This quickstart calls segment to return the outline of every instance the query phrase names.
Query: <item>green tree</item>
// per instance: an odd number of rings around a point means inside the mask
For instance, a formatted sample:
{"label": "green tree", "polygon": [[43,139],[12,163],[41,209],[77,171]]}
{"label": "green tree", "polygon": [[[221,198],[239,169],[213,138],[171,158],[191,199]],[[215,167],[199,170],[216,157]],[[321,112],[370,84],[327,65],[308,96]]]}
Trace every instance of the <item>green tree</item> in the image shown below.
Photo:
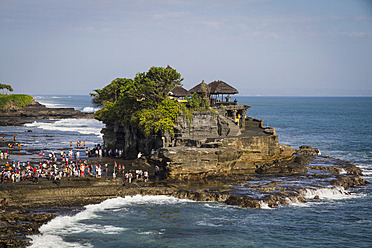
{"label": "green tree", "polygon": [[0,83],[0,90],[2,90],[3,92],[2,94],[4,94],[4,93],[5,86],[7,85]]}
{"label": "green tree", "polygon": [[135,84],[138,85],[138,91],[139,97],[141,96],[145,98],[145,105],[154,107],[161,103],[164,99],[168,97],[170,90],[177,86],[181,86],[181,83],[183,79],[179,73],[175,70],[169,67],[165,68],[161,67],[151,67],[148,72],[138,73],[134,79]]}
{"label": "green tree", "polygon": [[7,89],[7,93],[6,93],[7,95],[9,91],[12,92],[13,92],[13,89],[11,85],[5,85],[5,89]]}
{"label": "green tree", "polygon": [[103,107],[95,115],[96,118],[106,123],[114,122],[118,122],[122,125],[130,124],[138,127],[148,136],[156,135],[161,131],[168,131],[173,132],[174,121],[177,117],[180,110],[179,103],[168,98],[170,90],[177,86],[181,85],[182,78],[180,74],[170,67],[165,68],[159,67],[151,67],[148,72],[137,73],[134,79],[117,78],[102,89],[95,90],[96,93],[91,94],[93,103]]}
{"label": "green tree", "polygon": [[122,78],[118,78],[114,80],[109,84],[102,89],[98,89],[94,91],[97,93],[93,93],[89,94],[93,97],[93,103],[99,106],[102,106],[108,101],[114,102],[118,100],[120,96],[122,90],[126,90],[134,86],[133,84],[133,80],[131,79]]}

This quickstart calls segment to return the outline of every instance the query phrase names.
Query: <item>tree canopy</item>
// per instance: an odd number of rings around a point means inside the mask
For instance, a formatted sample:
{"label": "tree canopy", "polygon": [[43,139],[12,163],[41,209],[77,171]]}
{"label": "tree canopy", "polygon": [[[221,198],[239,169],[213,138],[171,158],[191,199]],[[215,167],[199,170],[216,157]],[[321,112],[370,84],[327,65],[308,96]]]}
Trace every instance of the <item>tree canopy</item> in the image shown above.
{"label": "tree canopy", "polygon": [[5,88],[7,90],[7,94],[6,92],[7,95],[9,91],[12,92],[13,90],[12,86],[7,84],[4,84],[0,83],[0,90],[4,91],[2,93],[3,95],[4,93]]}
{"label": "tree canopy", "polygon": [[95,113],[95,118],[106,123],[117,122],[122,125],[131,124],[137,126],[148,136],[156,135],[161,131],[169,131],[173,133],[174,122],[177,117],[180,110],[179,103],[168,98],[169,91],[175,87],[180,86],[183,79],[176,70],[169,67],[165,68],[161,67],[151,67],[148,72],[137,73],[134,79],[118,78],[113,81],[102,89],[95,90],[96,93],[91,94],[94,103],[102,108]]}

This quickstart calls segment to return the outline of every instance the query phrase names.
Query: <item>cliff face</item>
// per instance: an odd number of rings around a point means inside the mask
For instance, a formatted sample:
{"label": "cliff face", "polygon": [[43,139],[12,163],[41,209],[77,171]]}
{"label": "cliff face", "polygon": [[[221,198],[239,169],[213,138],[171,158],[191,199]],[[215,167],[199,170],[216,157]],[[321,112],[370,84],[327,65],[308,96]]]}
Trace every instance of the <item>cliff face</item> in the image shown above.
{"label": "cliff face", "polygon": [[263,164],[272,162],[278,159],[283,160],[292,158],[294,150],[287,146],[283,146],[278,143],[278,136],[274,128],[263,128],[263,121],[250,118],[246,118],[243,120],[237,120],[220,114],[221,110],[214,113],[208,111],[195,112],[191,120],[181,114],[178,119],[174,128],[175,136],[173,137],[168,134],[153,138],[145,138],[138,128],[131,126],[120,126],[116,124],[108,124],[103,131],[104,135],[104,143],[106,148],[116,148],[123,149],[125,156],[129,156],[134,157],[139,151],[149,155],[152,149],[158,150],[151,158],[155,162],[164,166],[170,178],[183,178],[202,177],[208,175],[218,175],[243,170],[246,172],[252,172]]}
{"label": "cliff face", "polygon": [[[278,144],[278,137],[276,133],[269,135],[265,135],[249,137],[238,137],[222,138],[214,140],[210,143],[206,142],[200,147],[189,147],[185,146],[169,147],[160,149],[153,159],[157,159],[166,166],[168,173],[168,177],[181,179],[186,178],[198,178],[213,175],[219,175],[227,173],[231,173],[243,170],[247,173],[253,173],[255,169],[266,163],[270,163],[278,159],[283,160],[292,158],[294,151],[292,148]],[[214,146],[207,146],[213,142]]]}
{"label": "cliff face", "polygon": [[104,143],[105,148],[110,149],[123,149],[124,155],[130,158],[133,157],[133,158],[137,156],[138,152],[141,152],[149,155],[152,149],[157,149],[163,146],[163,139],[160,137],[146,138],[140,130],[136,127],[130,125],[126,126],[121,126],[116,123],[110,123],[105,125],[107,126],[102,130]]}

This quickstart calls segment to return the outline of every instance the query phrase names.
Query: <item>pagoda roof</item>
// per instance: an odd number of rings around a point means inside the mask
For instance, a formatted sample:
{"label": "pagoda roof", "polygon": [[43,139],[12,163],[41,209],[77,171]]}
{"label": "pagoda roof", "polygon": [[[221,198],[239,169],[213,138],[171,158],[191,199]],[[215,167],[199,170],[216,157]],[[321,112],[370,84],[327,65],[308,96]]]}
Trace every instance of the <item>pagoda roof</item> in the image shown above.
{"label": "pagoda roof", "polygon": [[170,92],[171,95],[175,97],[184,97],[189,95],[189,92],[181,86],[176,86],[178,87],[173,88]]}
{"label": "pagoda roof", "polygon": [[189,92],[189,94],[192,94],[196,92],[197,93],[205,93],[206,90],[208,92],[209,91],[209,87],[208,86],[204,81],[204,79],[201,83],[195,86],[187,92]]}
{"label": "pagoda roof", "polygon": [[221,94],[236,94],[240,93],[233,87],[223,81],[219,80],[218,81],[214,81],[208,84],[209,92],[211,94],[216,94],[214,95]]}

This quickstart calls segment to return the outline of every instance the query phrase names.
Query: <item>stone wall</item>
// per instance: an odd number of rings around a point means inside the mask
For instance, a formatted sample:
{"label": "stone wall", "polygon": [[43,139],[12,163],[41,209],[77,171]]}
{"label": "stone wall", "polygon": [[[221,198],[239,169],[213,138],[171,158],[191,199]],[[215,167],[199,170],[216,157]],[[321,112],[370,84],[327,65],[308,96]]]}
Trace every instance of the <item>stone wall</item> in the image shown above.
{"label": "stone wall", "polygon": [[252,118],[248,117],[246,117],[245,120],[245,127],[248,128],[264,128],[264,121],[262,120]]}
{"label": "stone wall", "polygon": [[181,114],[179,116],[174,129],[176,137],[199,137],[218,136],[219,125],[217,117],[210,111],[200,111],[194,112],[190,124],[190,121],[185,115]]}

